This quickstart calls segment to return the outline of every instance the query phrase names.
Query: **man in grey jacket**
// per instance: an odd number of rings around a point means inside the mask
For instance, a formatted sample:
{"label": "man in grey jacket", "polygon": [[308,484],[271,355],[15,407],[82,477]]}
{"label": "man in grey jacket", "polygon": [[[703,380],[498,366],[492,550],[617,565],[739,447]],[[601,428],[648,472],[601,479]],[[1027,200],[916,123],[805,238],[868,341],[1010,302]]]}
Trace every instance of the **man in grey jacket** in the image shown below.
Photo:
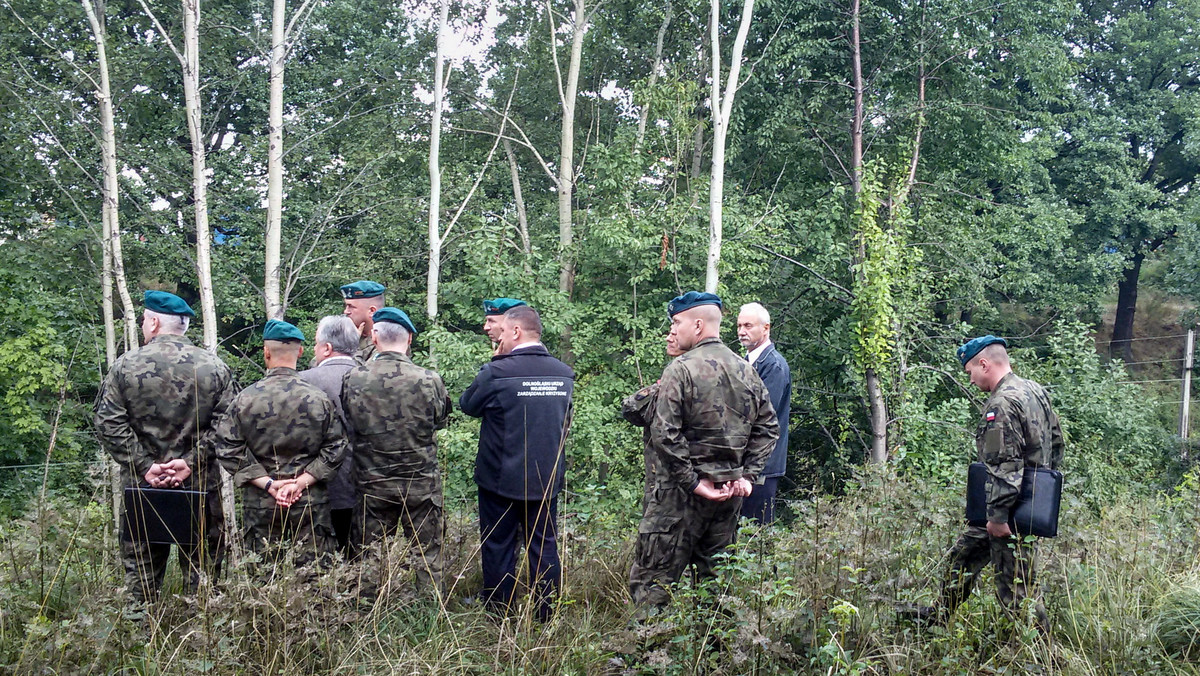
{"label": "man in grey jacket", "polygon": [[[334,403],[348,438],[353,442],[353,428],[348,424],[342,408],[341,394],[344,375],[358,364],[354,356],[358,348],[359,337],[357,327],[349,317],[342,315],[324,317],[318,324],[315,340],[315,366],[300,373],[300,378],[316,386],[326,393]],[[348,556],[352,553],[350,548],[352,540],[350,533],[353,521],[353,510],[357,501],[357,490],[352,450],[346,456],[333,480],[328,483],[328,494],[332,524],[339,551]]]}

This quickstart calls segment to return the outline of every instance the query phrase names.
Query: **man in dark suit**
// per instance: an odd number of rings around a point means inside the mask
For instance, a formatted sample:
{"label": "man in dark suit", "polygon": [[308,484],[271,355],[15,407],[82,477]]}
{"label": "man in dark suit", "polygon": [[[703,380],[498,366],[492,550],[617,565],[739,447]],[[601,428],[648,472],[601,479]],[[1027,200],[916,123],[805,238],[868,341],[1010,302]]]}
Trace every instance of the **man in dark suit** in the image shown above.
{"label": "man in dark suit", "polygon": [[[347,425],[341,402],[343,376],[357,365],[355,354],[358,349],[359,337],[358,330],[350,316],[325,316],[318,324],[315,340],[315,366],[299,374],[300,378],[320,388],[334,403],[348,438],[353,440],[353,430]],[[350,555],[352,516],[357,497],[352,453],[348,453],[335,476],[328,484],[328,495],[332,524],[339,552]]]}
{"label": "man in dark suit", "polygon": [[769,525],[774,519],[774,505],[779,479],[786,471],[791,388],[790,368],[786,360],[775,348],[770,338],[771,319],[767,310],[760,303],[749,303],[741,307],[737,321],[737,333],[739,341],[748,352],[747,358],[766,386],[779,422],[779,438],[759,479],[763,484],[755,487],[750,496],[744,499],[741,515]]}
{"label": "man in dark suit", "polygon": [[570,367],[550,355],[540,340],[543,328],[538,313],[524,304],[505,311],[496,355],[483,367],[458,402],[463,413],[482,419],[475,475],[478,491],[484,600],[491,609],[503,612],[510,607],[516,595],[518,534],[523,536],[537,617],[549,619],[562,572],[557,550],[556,506],[565,475],[564,443],[570,420],[574,373]]}

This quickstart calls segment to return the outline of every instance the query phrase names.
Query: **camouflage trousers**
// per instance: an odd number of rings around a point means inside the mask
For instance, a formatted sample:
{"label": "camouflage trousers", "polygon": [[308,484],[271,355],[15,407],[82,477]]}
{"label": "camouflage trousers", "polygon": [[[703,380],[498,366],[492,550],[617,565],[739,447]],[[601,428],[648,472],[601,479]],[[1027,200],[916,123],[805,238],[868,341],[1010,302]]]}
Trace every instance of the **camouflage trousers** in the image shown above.
{"label": "camouflage trousers", "polygon": [[1018,538],[995,538],[990,536],[984,527],[970,526],[959,538],[949,552],[950,566],[943,583],[938,605],[943,617],[949,617],[969,596],[985,564],[992,563],[998,599],[1007,612],[1014,615],[1025,598],[1032,595],[1038,623],[1044,630],[1048,628],[1048,618],[1035,587],[1035,548],[1032,544],[1020,542]]}
{"label": "camouflage trousers", "polygon": [[371,494],[365,493],[360,496],[353,537],[356,544],[362,547],[361,554],[364,565],[364,591],[376,594],[385,587],[391,566],[388,554],[392,540],[400,529],[411,545],[408,549],[408,560],[422,586],[442,593],[443,589],[444,558],[442,548],[444,533],[444,503],[440,474],[429,477],[388,481],[385,485],[377,482],[371,486]]}
{"label": "camouflage trousers", "polygon": [[[197,545],[179,547],[179,563],[183,576],[185,592],[193,592],[198,585],[202,568],[207,564],[207,571],[213,579],[219,577],[225,553],[224,522],[219,490],[214,488],[206,492],[204,507],[204,518],[200,520],[201,542]],[[123,537],[120,546],[121,559],[124,568],[127,593],[136,601],[149,601],[156,597],[163,583],[172,545],[125,541]]]}
{"label": "camouflage trousers", "polygon": [[259,554],[266,569],[261,572],[270,573],[282,560],[283,552],[289,548],[293,551],[292,560],[296,568],[318,560],[325,564],[331,558],[336,542],[333,533],[328,503],[313,504],[303,500],[288,508],[252,506],[244,504],[244,544],[247,550]]}
{"label": "camouflage trousers", "polygon": [[677,582],[691,565],[697,578],[713,576],[713,557],[735,541],[742,498],[733,498],[723,502],[709,501],[681,488],[659,486],[647,495],[642,519],[640,523],[634,563],[630,572],[630,591],[636,605],[665,606],[670,600],[669,585]]}

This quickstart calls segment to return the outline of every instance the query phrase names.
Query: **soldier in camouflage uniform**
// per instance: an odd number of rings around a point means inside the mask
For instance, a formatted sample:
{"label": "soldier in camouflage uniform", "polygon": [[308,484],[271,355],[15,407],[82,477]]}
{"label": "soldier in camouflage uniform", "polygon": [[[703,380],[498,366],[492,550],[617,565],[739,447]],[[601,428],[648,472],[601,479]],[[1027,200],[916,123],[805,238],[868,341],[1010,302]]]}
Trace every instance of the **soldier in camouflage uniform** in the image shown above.
{"label": "soldier in camouflage uniform", "polygon": [[1038,625],[1043,630],[1049,629],[1048,619],[1034,586],[1034,547],[1011,533],[1010,518],[1022,486],[1025,467],[1057,467],[1063,458],[1064,444],[1060,424],[1043,386],[1012,373],[1004,339],[985,335],[959,348],[958,356],[972,383],[989,394],[976,433],[977,458],[988,467],[987,500],[987,527],[969,526],[950,550],[950,564],[936,607],[918,609],[916,619],[944,621],[968,598],[982,568],[990,561],[993,566],[998,599],[1009,612],[1015,611],[1027,596],[1033,596]]}
{"label": "soldier in camouflage uniform", "polygon": [[667,366],[659,383],[649,427],[656,483],[648,498],[639,529],[635,560],[630,573],[630,590],[636,605],[661,606],[669,601],[668,585],[678,580],[690,564],[701,577],[712,575],[712,558],[734,540],[742,499],[749,495],[778,438],[778,422],[765,387],[749,363],[719,341],[722,302],[714,294],[690,292],[671,301],[668,310],[671,317],[670,345],[685,353]]}
{"label": "soldier in camouflage uniform", "polygon": [[360,335],[358,351],[355,356],[359,363],[368,363],[375,354],[375,347],[371,339],[373,324],[372,314],[385,305],[384,296],[386,289],[382,284],[367,280],[362,280],[339,287],[345,301],[343,313],[355,323]]}
{"label": "soldier in camouflage uniform", "polygon": [[[407,314],[395,308],[385,307],[373,314],[373,337],[377,350],[374,360],[347,373],[343,380],[342,407],[356,432],[354,453],[357,465],[357,482],[361,495],[359,522],[364,549],[378,541],[386,553],[387,542],[401,524],[406,537],[415,540],[414,557],[418,577],[440,593],[443,585],[443,494],[437,458],[436,430],[444,427],[452,404],[439,374],[414,364],[406,354],[416,331]],[[370,573],[370,586],[383,582]],[[385,565],[377,574],[382,577],[387,569]],[[377,554],[372,550],[367,559],[374,559]]]}
{"label": "soldier in camouflage uniform", "polygon": [[[622,415],[626,421],[643,429],[644,463],[645,478],[643,502],[642,507],[644,511],[659,480],[657,464],[654,459],[654,455],[649,428],[657,398],[659,384],[656,380],[654,384],[642,388],[622,401]],[[672,358],[683,354],[670,339],[666,349],[667,355]]]}
{"label": "soldier in camouflage uniform", "polygon": [[274,563],[274,545],[289,538],[297,549],[294,560],[298,567],[319,558],[326,560],[335,547],[325,485],[335,474],[349,447],[334,403],[319,388],[301,379],[295,368],[302,351],[303,334],[289,323],[270,319],[264,329],[264,357],[268,369],[264,378],[241,392],[234,401],[227,416],[218,427],[218,459],[234,476],[234,483],[243,488],[244,538],[247,549],[263,554],[265,559]]}
{"label": "soldier in camouflage uniform", "polygon": [[[237,391],[230,370],[216,355],[194,346],[183,336],[194,313],[182,299],[163,291],[146,291],[142,329],[146,345],[127,353],[115,362],[104,380],[96,404],[94,421],[100,442],[120,466],[122,486],[207,490],[201,547],[181,547],[179,558],[187,588],[198,584],[202,558],[206,555],[215,576],[219,572],[224,552],[224,520],[219,497],[219,478],[212,451],[215,422],[224,415]],[[167,566],[171,545],[121,541],[121,554],[128,593],[137,601],[149,600],[160,590]]]}

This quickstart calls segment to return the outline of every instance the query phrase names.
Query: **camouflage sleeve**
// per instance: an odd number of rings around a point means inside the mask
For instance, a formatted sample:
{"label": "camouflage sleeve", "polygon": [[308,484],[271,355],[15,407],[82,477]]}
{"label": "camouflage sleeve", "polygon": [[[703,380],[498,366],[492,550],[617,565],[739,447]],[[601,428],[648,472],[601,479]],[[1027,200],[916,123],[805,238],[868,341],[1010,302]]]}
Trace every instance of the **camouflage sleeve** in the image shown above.
{"label": "camouflage sleeve", "polygon": [[334,406],[331,400],[326,400],[326,425],[318,457],[305,467],[305,471],[312,475],[317,481],[328,481],[334,476],[349,451],[349,443],[345,436],[343,428]]}
{"label": "camouflage sleeve", "polygon": [[743,477],[752,482],[756,481],[759,473],[763,470],[778,442],[780,434],[778,418],[766,387],[760,381],[753,385],[751,394],[756,401],[757,417],[752,421],[743,470]]}
{"label": "camouflage sleeve", "polygon": [[621,413],[623,418],[630,423],[639,427],[645,427],[649,425],[652,416],[655,399],[658,389],[658,383],[645,387],[630,395],[623,400]]}
{"label": "camouflage sleeve", "polygon": [[651,443],[669,479],[688,491],[693,491],[701,480],[692,463],[689,443],[684,434],[684,407],[690,387],[688,372],[675,362],[664,372],[659,384],[659,390],[655,403],[650,428]]}
{"label": "camouflage sleeve", "polygon": [[121,390],[120,362],[109,371],[102,385],[96,404],[94,414],[94,423],[100,443],[118,465],[130,471],[131,476],[138,478],[143,477],[156,459],[143,449],[131,425],[124,396]]}
{"label": "camouflage sleeve", "polygon": [[445,429],[449,414],[452,409],[452,403],[444,384],[440,376],[434,375],[434,430]]}
{"label": "camouflage sleeve", "polygon": [[1021,420],[1010,402],[1001,399],[985,412],[984,416],[990,416],[984,434],[984,449],[983,458],[988,470],[987,501],[988,521],[995,523],[1008,523],[1011,511],[1020,493],[1023,477],[1023,461],[1022,450],[1023,428]]}
{"label": "camouflage sleeve", "polygon": [[[184,457],[190,467],[204,466],[212,456],[217,443],[217,429],[223,419],[227,417],[232,403],[237,393],[237,387],[230,370],[225,366],[217,376],[217,389],[220,393],[217,401],[212,411],[209,428],[201,431],[196,446],[197,450],[189,450]],[[200,457],[195,457],[196,452],[200,452]]]}
{"label": "camouflage sleeve", "polygon": [[215,453],[218,461],[233,478],[234,485],[241,487],[256,479],[268,475],[265,469],[251,454],[241,429],[239,414],[238,400],[236,398],[218,424],[215,435]]}
{"label": "camouflage sleeve", "polygon": [[1049,465],[1052,469],[1056,469],[1062,461],[1064,455],[1065,447],[1064,437],[1059,418],[1055,412],[1050,411],[1051,431],[1051,456],[1049,459]]}

